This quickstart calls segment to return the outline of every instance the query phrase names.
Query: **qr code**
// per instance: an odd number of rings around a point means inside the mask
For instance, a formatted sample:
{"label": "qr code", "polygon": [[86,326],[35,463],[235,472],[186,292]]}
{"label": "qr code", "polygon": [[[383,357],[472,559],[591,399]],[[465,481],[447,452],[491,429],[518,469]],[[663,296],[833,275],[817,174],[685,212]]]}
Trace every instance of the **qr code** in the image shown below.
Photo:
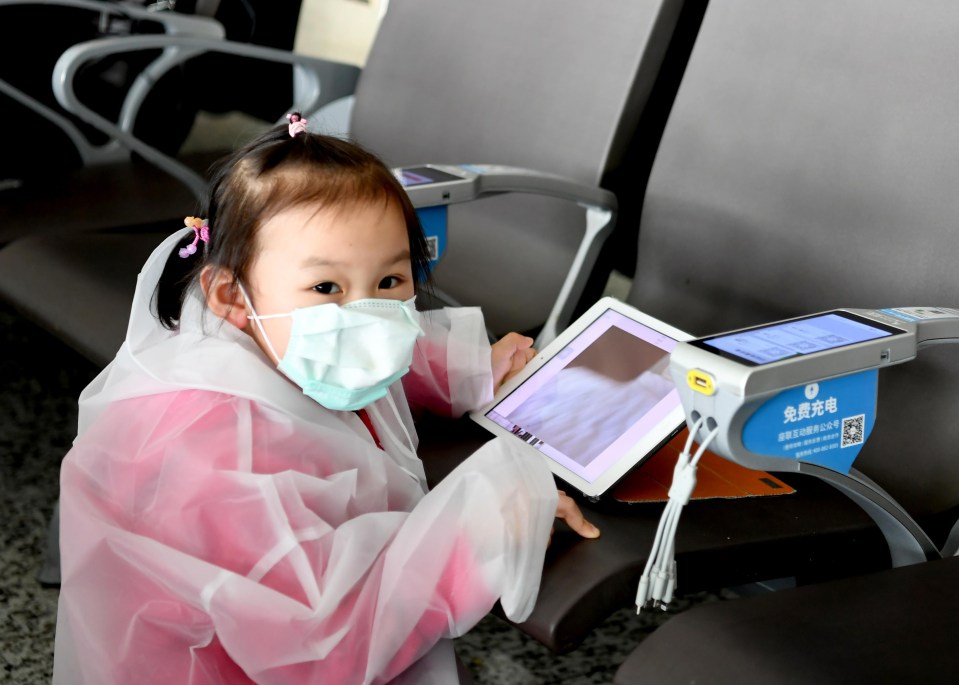
{"label": "qr code", "polygon": [[842,432],[841,447],[843,448],[857,445],[861,445],[864,441],[864,426],[865,416],[863,414],[856,416],[842,419]]}
{"label": "qr code", "polygon": [[429,260],[434,261],[438,259],[438,236],[427,236],[426,239],[428,251]]}

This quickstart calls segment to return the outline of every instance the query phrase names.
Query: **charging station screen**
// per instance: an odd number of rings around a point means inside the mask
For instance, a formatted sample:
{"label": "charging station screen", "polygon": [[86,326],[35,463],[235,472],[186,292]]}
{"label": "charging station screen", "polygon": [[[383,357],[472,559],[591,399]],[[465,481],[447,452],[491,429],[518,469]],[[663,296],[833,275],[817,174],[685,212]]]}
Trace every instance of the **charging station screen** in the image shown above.
{"label": "charging station screen", "polygon": [[460,181],[464,178],[429,167],[412,167],[399,169],[398,178],[402,186],[408,187],[432,183],[454,181]]}
{"label": "charging station screen", "polygon": [[726,356],[754,365],[766,364],[795,356],[820,352],[888,336],[905,331],[853,315],[847,312],[831,312],[797,320],[758,327],[702,340],[701,344],[721,351]]}

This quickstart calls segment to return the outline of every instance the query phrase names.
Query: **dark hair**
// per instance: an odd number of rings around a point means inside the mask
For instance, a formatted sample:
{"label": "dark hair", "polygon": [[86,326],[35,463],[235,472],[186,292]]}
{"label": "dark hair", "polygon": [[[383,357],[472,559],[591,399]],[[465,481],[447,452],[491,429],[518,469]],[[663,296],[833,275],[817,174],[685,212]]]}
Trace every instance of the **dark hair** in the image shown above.
{"label": "dark hair", "polygon": [[158,285],[156,296],[157,315],[166,328],[177,329],[186,290],[198,277],[203,267],[210,264],[228,269],[233,275],[234,286],[245,277],[254,259],[257,234],[260,227],[275,215],[291,207],[303,204],[338,206],[355,202],[395,202],[402,210],[407,228],[413,272],[418,289],[429,283],[429,251],[418,217],[407,194],[390,169],[377,157],[354,142],[315,133],[301,132],[291,138],[287,125],[271,129],[215,165],[205,215],[210,227],[209,243],[200,243],[196,254],[186,259],[179,258],[178,249],[194,240],[192,233],[172,251]]}

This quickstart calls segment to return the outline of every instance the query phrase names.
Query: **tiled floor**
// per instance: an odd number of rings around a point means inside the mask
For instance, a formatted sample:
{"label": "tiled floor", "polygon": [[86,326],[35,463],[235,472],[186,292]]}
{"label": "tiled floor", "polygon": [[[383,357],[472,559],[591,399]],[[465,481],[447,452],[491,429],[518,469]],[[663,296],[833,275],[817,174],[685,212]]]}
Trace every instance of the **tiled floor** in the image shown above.
{"label": "tiled floor", "polygon": [[74,353],[14,315],[7,307],[0,307],[0,486],[0,682],[16,685],[33,685],[50,681],[56,612],[57,590],[41,588],[33,577],[40,565],[49,517],[56,497],[59,460],[69,448],[76,426],[76,397],[92,376],[93,369]]}

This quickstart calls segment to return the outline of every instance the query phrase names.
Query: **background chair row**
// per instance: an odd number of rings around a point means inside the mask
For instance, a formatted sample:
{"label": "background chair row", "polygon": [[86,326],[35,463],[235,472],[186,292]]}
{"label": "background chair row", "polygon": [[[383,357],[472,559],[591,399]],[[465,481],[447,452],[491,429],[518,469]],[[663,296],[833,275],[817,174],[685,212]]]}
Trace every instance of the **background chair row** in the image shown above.
{"label": "background chair row", "polygon": [[[61,53],[78,42],[103,37],[166,35],[203,37],[288,51],[292,46],[299,0],[276,3],[253,0],[240,5],[206,0],[180,2],[177,11],[158,9],[178,4],[93,0],[0,0],[0,32],[4,67],[0,68],[0,123],[12,134],[3,141],[0,177],[5,187],[0,213],[0,244],[17,237],[54,231],[127,227],[166,219],[178,204],[192,204],[191,189],[133,155],[121,142],[90,125],[56,100],[51,75]],[[118,121],[120,128],[165,153],[175,155],[185,142],[200,111],[221,112],[239,109],[259,117],[279,118],[293,91],[289,64],[233,58],[232,64],[217,54],[198,54],[187,63],[180,60],[183,50],[151,50],[108,54],[85,62],[73,85],[86,103],[101,115]],[[182,161],[203,170],[225,147],[206,155],[191,155]],[[256,92],[240,88],[222,74],[241,74],[259,83]],[[43,38],[22,47],[17,36],[42,29]],[[157,67],[172,60],[171,68],[162,74]]]}
{"label": "background chair row", "polygon": [[[906,8],[891,0],[852,0],[813,7],[799,0],[769,3],[758,0],[619,2],[587,7],[577,2],[473,3],[452,8],[439,0],[405,0],[390,7],[357,85],[350,133],[394,164],[488,162],[535,168],[613,190],[620,200],[619,224],[578,304],[588,306],[614,266],[634,278],[628,302],[691,333],[701,334],[842,306],[953,305],[959,303],[959,285],[953,273],[955,182],[959,174],[955,126],[959,89],[951,75],[959,10],[944,0],[927,0]],[[482,304],[495,331],[535,329],[547,312],[582,232],[582,210],[543,198],[509,196],[463,205],[451,212],[450,252],[437,269],[438,284],[465,304]],[[0,251],[0,293],[99,363],[109,361],[118,344],[137,268],[160,236],[146,228],[19,237]],[[947,345],[880,374],[878,423],[856,466],[894,495],[941,546],[959,511],[959,462],[951,458],[959,426],[949,421],[959,373],[959,357]],[[641,570],[640,559],[575,568],[557,562],[590,552],[574,543],[553,556],[569,585],[589,586],[588,623],[614,608]],[[680,625],[656,638],[657,660],[642,659],[644,645],[624,667],[616,682],[667,682],[689,634]],[[894,569],[883,583],[850,580],[876,591],[875,601],[916,583],[907,569]],[[826,577],[888,566],[872,538],[863,564],[816,569]],[[634,519],[653,517],[645,510],[618,517],[609,538],[628,546]],[[788,673],[795,660],[816,655],[779,650],[772,672]],[[956,664],[931,641],[921,657],[937,667]],[[823,584],[833,615],[857,610]],[[802,588],[770,596],[756,611],[773,611]],[[757,532],[795,524],[788,520],[756,520]],[[839,492],[833,501],[837,529],[846,525]],[[922,569],[956,579],[954,563]],[[726,652],[730,666],[750,657],[747,649]],[[817,540],[798,536],[794,545],[815,550]],[[680,562],[680,587],[686,562],[704,563],[700,552]],[[870,524],[857,523],[847,532],[860,537]],[[708,583],[709,569],[686,575]],[[716,567],[717,583],[732,577]],[[701,631],[697,613],[687,620]],[[170,209],[179,217],[194,209]]]}
{"label": "background chair row", "polygon": [[[418,0],[391,7],[384,19],[356,89],[347,133],[395,166],[423,163],[495,163],[557,174],[589,186],[602,185],[622,197],[641,180],[642,169],[627,152],[638,144],[641,119],[681,7],[679,0],[610,4],[597,14],[576,3],[527,3],[522,9],[491,3],[450,13],[443,3]],[[54,196],[46,191],[11,209],[5,225],[25,225],[16,215],[34,217],[34,228],[21,230],[22,239],[5,249],[0,293],[101,365],[110,360],[123,337],[125,315],[141,255],[178,224],[164,220],[175,210],[184,215],[199,212],[196,200],[184,202],[182,190],[167,203],[164,187],[129,161],[82,170],[99,176],[114,172],[140,189],[128,195],[116,184],[68,184]],[[547,197],[508,195],[450,207],[450,248],[434,274],[438,290],[457,303],[483,305],[490,328],[499,335],[509,330],[536,332],[556,298],[583,235],[586,214],[575,204]],[[214,55],[252,58],[270,63],[289,64],[324,75],[321,104],[330,102],[328,81],[340,71],[332,65],[286,52],[181,32],[167,37],[144,36],[139,45],[170,45],[180,56],[148,67],[153,80],[176,59]],[[54,283],[30,269],[19,274],[16,264],[56,262],[78,301],[98,302],[92,327],[83,308],[48,304]],[[139,155],[172,167],[166,155],[156,155],[136,136],[135,121],[121,119],[113,130],[100,114],[82,103],[67,103],[90,124],[115,136]],[[102,224],[98,235],[75,229],[96,227],[94,206],[102,205],[118,219]],[[590,291],[603,287],[611,260],[597,260]],[[85,204],[80,221],[49,210]],[[118,51],[135,52],[137,39],[111,38]],[[153,209],[162,201],[164,209],[148,219],[142,216],[146,193]],[[59,76],[83,73],[67,58]],[[300,103],[284,102],[277,118]],[[316,114],[314,125],[326,125],[325,111]],[[224,68],[221,73],[247,76],[243,71]],[[121,224],[125,211],[133,218]],[[356,68],[341,65],[349,75]]]}

